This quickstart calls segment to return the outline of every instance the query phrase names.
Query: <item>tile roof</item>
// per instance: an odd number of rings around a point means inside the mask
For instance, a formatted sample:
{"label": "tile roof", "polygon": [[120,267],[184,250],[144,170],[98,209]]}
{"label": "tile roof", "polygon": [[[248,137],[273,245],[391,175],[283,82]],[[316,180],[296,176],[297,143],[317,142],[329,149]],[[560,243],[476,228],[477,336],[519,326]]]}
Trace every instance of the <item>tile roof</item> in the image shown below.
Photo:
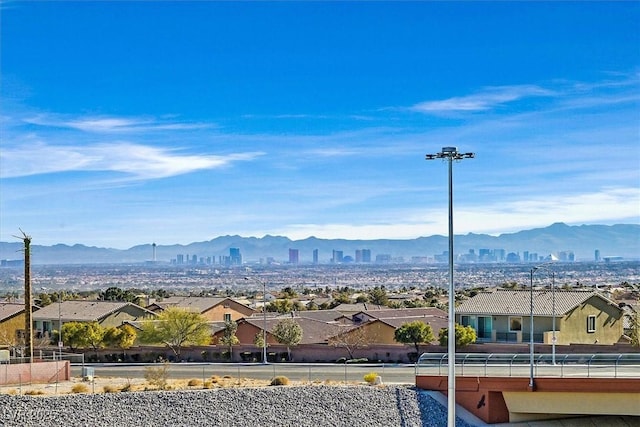
{"label": "tile roof", "polygon": [[0,321],[3,321],[12,317],[24,311],[25,306],[24,303],[18,303],[0,302]]}
{"label": "tile roof", "polygon": [[431,325],[435,335],[437,336],[437,334],[441,328],[448,328],[447,321],[448,317],[444,316],[408,316],[406,317],[398,317],[382,319],[378,319],[380,321],[392,326],[397,329],[404,324],[409,322],[420,321],[426,324]]}
{"label": "tile roof", "polygon": [[[455,308],[456,314],[525,315],[529,315],[531,311],[531,290],[514,290],[498,289],[492,292],[482,292],[463,302]],[[555,315],[563,315],[577,306],[596,296],[613,305],[617,305],[597,292],[593,291],[575,291],[555,290]],[[533,310],[534,316],[553,316],[553,293],[549,290],[533,290]]]}
{"label": "tile roof", "polygon": [[33,313],[33,320],[57,320],[60,316],[63,321],[97,321],[122,308],[128,305],[134,306],[144,310],[143,308],[131,303],[127,302],[97,301],[64,301],[60,304],[54,303],[46,306]]}
{"label": "tile roof", "polygon": [[[341,332],[340,325],[332,325],[322,321],[308,318],[294,317],[296,318],[289,317],[301,326],[303,331],[301,344],[309,344],[326,343],[329,337]],[[254,317],[250,317],[243,320],[262,330],[265,320]],[[268,318],[266,330],[271,335],[277,323],[284,319],[282,318]]]}
{"label": "tile roof", "polygon": [[171,307],[177,307],[202,313],[219,304],[228,298],[222,297],[201,297],[179,296],[175,296],[166,298],[161,301],[156,301],[154,304],[163,309]]}
{"label": "tile roof", "polygon": [[365,314],[370,317],[380,319],[386,319],[399,317],[422,316],[447,316],[448,314],[444,311],[435,307],[420,307],[418,308],[383,309],[372,309],[360,312],[355,314]]}

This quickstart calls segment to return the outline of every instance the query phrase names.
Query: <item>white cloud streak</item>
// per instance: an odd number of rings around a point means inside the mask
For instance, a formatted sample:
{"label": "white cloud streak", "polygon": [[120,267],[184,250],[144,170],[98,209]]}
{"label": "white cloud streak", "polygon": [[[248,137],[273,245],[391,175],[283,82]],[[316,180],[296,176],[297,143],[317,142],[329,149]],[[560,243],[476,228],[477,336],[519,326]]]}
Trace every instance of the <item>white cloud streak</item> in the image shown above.
{"label": "white cloud streak", "polygon": [[112,133],[135,132],[145,132],[157,130],[189,130],[211,128],[215,125],[204,123],[195,123],[160,121],[154,118],[134,118],[99,116],[88,116],[72,118],[67,116],[59,115],[40,114],[21,119],[25,123],[46,127],[68,128],[91,133]]}
{"label": "white cloud streak", "polygon": [[221,168],[234,162],[251,160],[263,154],[259,152],[249,152],[224,155],[187,155],[179,154],[175,151],[144,145],[121,142],[88,146],[73,146],[49,145],[42,143],[28,144],[17,147],[4,149],[0,155],[3,166],[0,177],[11,178],[52,173],[87,171],[104,171],[124,173],[135,179],[156,179],[185,174],[201,170]]}
{"label": "white cloud streak", "polygon": [[546,97],[555,95],[553,91],[534,85],[517,85],[513,86],[506,86],[488,87],[475,94],[459,97],[453,97],[448,99],[433,101],[426,101],[413,105],[410,110],[418,112],[432,114],[458,112],[474,112],[490,110],[503,104],[520,100],[524,98],[535,97]]}

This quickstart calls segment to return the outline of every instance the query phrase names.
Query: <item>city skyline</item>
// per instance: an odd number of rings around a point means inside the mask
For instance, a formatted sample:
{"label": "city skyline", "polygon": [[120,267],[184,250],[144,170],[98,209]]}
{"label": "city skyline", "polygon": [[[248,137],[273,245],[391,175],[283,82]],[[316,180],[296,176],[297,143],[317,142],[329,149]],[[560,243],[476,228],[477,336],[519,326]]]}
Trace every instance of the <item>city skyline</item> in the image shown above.
{"label": "city skyline", "polygon": [[23,229],[37,245],[74,244],[124,249],[146,242],[162,245],[192,242],[224,235],[256,236],[279,235],[295,239],[407,239],[447,233],[447,164],[424,159],[449,145],[477,155],[454,166],[455,234],[482,233],[495,235],[562,222],[569,224],[640,224],[640,147],[637,127],[640,108],[640,4],[633,2],[540,3],[386,2],[359,3],[111,2],[3,2],[0,6],[1,63],[0,241],[13,242]]}

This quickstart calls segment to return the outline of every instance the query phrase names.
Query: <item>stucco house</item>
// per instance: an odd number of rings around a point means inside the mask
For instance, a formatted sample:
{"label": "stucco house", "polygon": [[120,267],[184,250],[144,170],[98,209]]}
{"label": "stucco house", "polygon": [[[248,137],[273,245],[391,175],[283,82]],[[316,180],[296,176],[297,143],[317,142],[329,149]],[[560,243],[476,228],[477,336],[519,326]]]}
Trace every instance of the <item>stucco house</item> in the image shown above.
{"label": "stucco house", "polygon": [[20,333],[25,331],[25,307],[24,303],[0,302],[0,348],[10,348],[15,346],[18,344]]}
{"label": "stucco house", "polygon": [[178,296],[179,297],[171,297],[155,302],[146,308],[152,311],[158,313],[170,307],[176,307],[198,312],[209,322],[216,322],[235,321],[253,314],[255,310],[250,307],[230,298]]}
{"label": "stucco house", "polygon": [[33,321],[33,329],[34,333],[46,336],[55,330],[60,330],[60,324],[71,322],[91,322],[95,321],[104,327],[120,327],[124,322],[131,321],[142,320],[148,318],[155,317],[154,313],[133,303],[125,302],[99,301],[64,301],[59,304],[55,303],[46,306],[33,313],[32,317]]}
{"label": "stucco house", "polygon": [[555,328],[556,344],[613,344],[619,341],[623,334],[623,310],[614,302],[595,291],[535,290],[513,290],[500,289],[490,292],[482,292],[460,304],[455,310],[456,322],[465,326],[471,326],[477,331],[477,342],[530,342],[530,315],[533,306],[533,342],[551,344],[554,333],[553,320],[555,316]]}

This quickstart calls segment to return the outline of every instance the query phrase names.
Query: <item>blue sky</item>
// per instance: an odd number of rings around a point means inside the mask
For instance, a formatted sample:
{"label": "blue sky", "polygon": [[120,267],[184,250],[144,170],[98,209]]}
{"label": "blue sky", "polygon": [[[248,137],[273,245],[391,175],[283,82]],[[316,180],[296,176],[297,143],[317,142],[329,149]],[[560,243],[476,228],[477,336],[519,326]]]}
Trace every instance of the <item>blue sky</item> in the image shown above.
{"label": "blue sky", "polygon": [[505,233],[563,222],[570,224],[640,223],[640,2],[364,2],[3,2],[1,6],[0,241],[15,241],[21,230],[32,236],[34,244],[76,243],[121,249],[144,243],[188,243],[230,234],[246,236],[283,235],[291,238],[406,239],[447,233],[447,164],[424,158],[450,145],[477,156],[454,165],[455,233]]}

